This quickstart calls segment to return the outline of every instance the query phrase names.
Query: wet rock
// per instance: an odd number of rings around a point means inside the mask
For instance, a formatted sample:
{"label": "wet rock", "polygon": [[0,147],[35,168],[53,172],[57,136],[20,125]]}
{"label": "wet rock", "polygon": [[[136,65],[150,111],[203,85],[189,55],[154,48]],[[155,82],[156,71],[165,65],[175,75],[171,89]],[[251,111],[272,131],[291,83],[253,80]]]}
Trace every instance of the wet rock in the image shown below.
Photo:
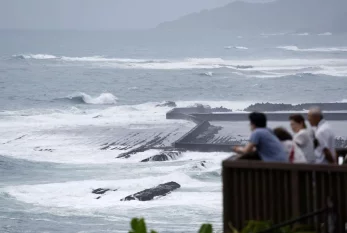
{"label": "wet rock", "polygon": [[224,107],[222,106],[217,108],[212,108],[212,111],[215,112],[232,112],[232,110]]}
{"label": "wet rock", "polygon": [[177,106],[175,102],[171,101],[166,101],[162,103],[156,105],[156,107],[176,107]]}
{"label": "wet rock", "polygon": [[176,159],[177,157],[181,155],[182,152],[178,151],[172,151],[168,152],[163,152],[157,155],[155,155],[146,159],[142,160],[141,162],[158,161],[167,161]]}
{"label": "wet rock", "polygon": [[44,151],[48,152],[52,152],[55,150],[53,149],[48,149],[50,148],[44,149],[46,148],[35,147],[34,150],[37,151],[44,152]]}
{"label": "wet rock", "polygon": [[203,161],[199,164],[203,167],[207,167],[205,165],[206,161]]}
{"label": "wet rock", "polygon": [[155,197],[164,196],[181,187],[178,183],[174,182],[167,182],[169,183],[161,184],[153,188],[147,189],[142,191],[126,197],[120,200],[121,201],[132,201],[130,200],[146,201],[153,200]]}
{"label": "wet rock", "polygon": [[102,195],[97,197],[96,198],[96,199],[100,199],[102,196],[103,195],[107,193],[105,192],[113,191],[117,191],[117,189],[101,188],[96,188],[98,189],[94,189],[92,192],[93,194]]}
{"label": "wet rock", "polygon": [[109,191],[111,191],[111,189],[107,189],[106,187],[106,189],[102,188],[97,188],[99,189],[95,189],[91,192],[94,194],[104,194]]}
{"label": "wet rock", "polygon": [[254,111],[301,111],[308,110],[310,107],[315,106],[320,107],[322,110],[327,111],[332,111],[347,110],[347,103],[307,103],[295,105],[289,104],[285,104],[261,103],[257,103],[252,105],[243,110],[251,112]]}

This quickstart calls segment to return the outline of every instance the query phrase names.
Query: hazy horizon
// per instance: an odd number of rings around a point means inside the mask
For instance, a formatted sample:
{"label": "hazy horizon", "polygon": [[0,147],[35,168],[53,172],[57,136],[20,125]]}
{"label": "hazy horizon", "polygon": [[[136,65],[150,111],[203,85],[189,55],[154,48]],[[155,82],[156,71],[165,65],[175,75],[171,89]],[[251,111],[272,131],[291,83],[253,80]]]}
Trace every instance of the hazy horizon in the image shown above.
{"label": "hazy horizon", "polygon": [[139,0],[102,0],[98,1],[92,0],[64,0],[56,1],[34,0],[29,1],[17,0],[2,0],[0,11],[0,29],[4,29],[57,30],[119,30],[150,29],[163,22],[177,19],[187,14],[200,11],[204,9],[209,9],[221,6],[233,0],[217,0],[213,1],[207,0],[177,0],[173,1],[165,0],[149,0],[145,1]]}

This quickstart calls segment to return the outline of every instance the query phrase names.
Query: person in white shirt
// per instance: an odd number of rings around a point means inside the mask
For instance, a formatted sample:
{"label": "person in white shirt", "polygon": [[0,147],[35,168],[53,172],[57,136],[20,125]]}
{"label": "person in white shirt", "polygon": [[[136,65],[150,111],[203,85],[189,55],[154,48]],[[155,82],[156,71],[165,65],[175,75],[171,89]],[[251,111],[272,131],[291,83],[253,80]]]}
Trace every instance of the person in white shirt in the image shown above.
{"label": "person in white shirt", "polygon": [[329,163],[333,164],[337,161],[336,157],[335,146],[335,136],[329,124],[323,119],[323,115],[321,110],[319,110],[321,109],[316,107],[310,109],[308,115],[308,120],[310,123],[312,127],[316,127],[315,136],[318,142],[318,144],[315,150],[316,162],[317,163],[321,163],[325,164]]}
{"label": "person in white shirt", "polygon": [[294,143],[302,150],[306,159],[308,163],[315,163],[316,159],[315,157],[314,146],[314,135],[308,130],[306,126],[304,117],[302,115],[298,114],[294,114],[289,117],[290,123],[290,125],[292,129],[295,134],[293,138]]}
{"label": "person in white shirt", "polygon": [[281,127],[277,127],[273,131],[276,136],[281,142],[286,152],[288,159],[289,163],[307,163],[307,160],[302,150],[293,140],[293,138],[287,130]]}

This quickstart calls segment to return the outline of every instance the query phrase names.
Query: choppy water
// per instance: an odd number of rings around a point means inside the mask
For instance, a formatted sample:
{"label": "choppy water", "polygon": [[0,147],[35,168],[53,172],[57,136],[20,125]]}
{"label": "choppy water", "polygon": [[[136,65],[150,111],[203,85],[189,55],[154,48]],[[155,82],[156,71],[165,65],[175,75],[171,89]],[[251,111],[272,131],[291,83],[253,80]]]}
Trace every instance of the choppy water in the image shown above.
{"label": "choppy water", "polygon": [[[198,225],[204,222],[212,222],[216,229],[221,229],[221,161],[230,155],[226,153],[208,153],[186,152],[173,161],[163,162],[139,163],[142,159],[150,157],[159,151],[151,150],[136,154],[127,159],[115,159],[122,152],[120,148],[126,144],[133,146],[144,140],[148,141],[159,135],[167,137],[160,145],[168,146],[194,126],[192,122],[165,120],[165,113],[171,108],[155,106],[160,102],[168,100],[174,101],[181,107],[201,103],[216,107],[224,106],[238,111],[252,103],[269,101],[290,103],[346,101],[347,71],[347,36],[327,33],[310,34],[237,35],[224,32],[179,34],[172,32],[145,31],[139,32],[0,31],[0,232],[89,232],[127,232],[130,218],[144,216],[148,221],[150,226],[162,232],[196,232]],[[182,188],[163,198],[148,202],[119,202],[122,197],[168,181],[177,181]],[[119,189],[98,199],[90,190],[99,187]],[[247,123],[243,128],[229,133],[242,138],[249,136]],[[101,150],[102,144],[119,142],[116,150]],[[206,161],[206,167],[201,166],[201,161]]]}

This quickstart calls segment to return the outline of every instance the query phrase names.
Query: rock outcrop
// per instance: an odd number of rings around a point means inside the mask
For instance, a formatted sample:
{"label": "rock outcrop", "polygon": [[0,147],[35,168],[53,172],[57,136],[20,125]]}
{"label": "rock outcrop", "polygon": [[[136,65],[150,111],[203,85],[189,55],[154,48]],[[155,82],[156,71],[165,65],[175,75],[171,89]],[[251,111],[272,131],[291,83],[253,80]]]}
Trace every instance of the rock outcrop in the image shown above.
{"label": "rock outcrop", "polygon": [[141,161],[141,162],[158,161],[164,161],[173,160],[180,156],[182,152],[178,151],[173,151],[165,152],[165,151],[157,155],[152,156]]}
{"label": "rock outcrop", "polygon": [[99,199],[102,197],[100,196],[106,194],[106,192],[113,191],[117,191],[117,189],[102,188],[99,188],[95,189],[91,192],[94,194],[101,195],[99,196],[95,199]]}
{"label": "rock outcrop", "polygon": [[162,103],[156,105],[156,107],[177,107],[176,103],[172,101],[166,101]]}
{"label": "rock outcrop", "polygon": [[310,107],[315,106],[319,107],[323,110],[328,111],[334,111],[347,110],[347,103],[307,103],[295,105],[290,104],[286,104],[262,103],[259,103],[251,105],[245,109],[244,110],[249,112],[256,111],[301,111],[308,110]]}
{"label": "rock outcrop", "polygon": [[165,196],[175,190],[181,187],[178,183],[174,182],[167,182],[169,183],[161,184],[153,188],[147,189],[142,191],[126,197],[120,200],[123,201],[132,201],[130,200],[147,201],[152,200],[156,197]]}

